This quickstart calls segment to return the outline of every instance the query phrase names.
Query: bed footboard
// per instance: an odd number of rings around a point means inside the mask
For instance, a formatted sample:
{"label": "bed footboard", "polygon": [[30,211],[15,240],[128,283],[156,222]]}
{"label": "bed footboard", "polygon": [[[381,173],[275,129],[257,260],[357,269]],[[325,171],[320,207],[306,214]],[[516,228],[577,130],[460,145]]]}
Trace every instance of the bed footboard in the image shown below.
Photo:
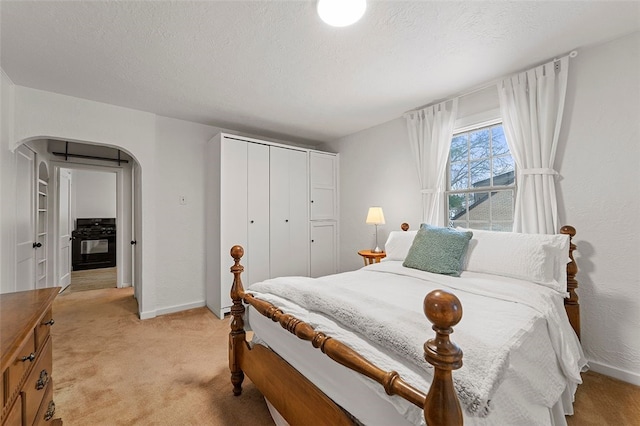
{"label": "bed footboard", "polygon": [[[307,341],[337,362],[380,383],[388,395],[397,395],[423,409],[426,422],[430,425],[462,425],[462,411],[453,385],[452,371],[462,366],[462,350],[448,338],[462,316],[462,308],[460,302],[453,294],[440,290],[433,291],[426,296],[424,302],[424,312],[433,325],[436,336],[424,343],[425,359],[434,366],[434,375],[431,386],[427,395],[409,385],[394,371],[385,371],[374,365],[342,342],[315,330],[308,324],[281,310],[269,303],[255,298],[250,294],[245,293],[240,276],[245,268],[239,263],[244,253],[243,247],[235,246],[230,251],[235,263],[231,269],[234,277],[231,293],[233,304],[231,308],[231,331],[229,335],[229,364],[234,395],[241,395],[244,369],[261,392],[271,400],[271,394],[278,401],[270,401],[288,421],[294,424],[325,417],[320,412],[335,416],[336,420],[330,424],[350,423],[349,417],[326,396],[291,367],[291,374],[287,375],[292,387],[288,392],[291,397],[300,399],[307,391],[311,393],[315,402],[310,405],[296,404],[282,395],[283,383],[282,376],[274,383],[264,379],[262,372],[265,368],[251,366],[251,362],[259,362],[257,353],[252,361],[250,353],[257,348],[251,349],[246,339],[243,316],[245,311],[244,303],[251,305],[260,313],[278,323],[285,329],[299,338]],[[286,362],[277,362],[279,368],[286,368]],[[303,386],[306,392],[293,391]],[[270,362],[275,362],[270,354]]]}

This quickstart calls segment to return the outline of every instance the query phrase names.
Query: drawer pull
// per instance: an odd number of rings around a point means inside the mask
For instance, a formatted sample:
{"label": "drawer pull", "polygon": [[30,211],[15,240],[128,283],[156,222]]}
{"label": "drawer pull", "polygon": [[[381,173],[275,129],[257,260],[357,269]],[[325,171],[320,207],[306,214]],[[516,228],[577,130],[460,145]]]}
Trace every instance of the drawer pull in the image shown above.
{"label": "drawer pull", "polygon": [[44,388],[47,384],[49,380],[49,376],[46,370],[46,369],[41,371],[40,376],[36,383],[36,390],[40,390]]}
{"label": "drawer pull", "polygon": [[24,362],[28,361],[33,362],[36,357],[34,353],[29,353],[31,354],[27,356],[23,356],[21,359],[22,362]]}
{"label": "drawer pull", "polygon": [[50,319],[50,320],[41,324],[42,325],[47,325],[51,326],[55,324],[55,323],[54,319]]}
{"label": "drawer pull", "polygon": [[49,403],[46,413],[44,415],[44,420],[47,421],[48,421],[54,416],[55,412],[55,404],[53,400],[52,399]]}

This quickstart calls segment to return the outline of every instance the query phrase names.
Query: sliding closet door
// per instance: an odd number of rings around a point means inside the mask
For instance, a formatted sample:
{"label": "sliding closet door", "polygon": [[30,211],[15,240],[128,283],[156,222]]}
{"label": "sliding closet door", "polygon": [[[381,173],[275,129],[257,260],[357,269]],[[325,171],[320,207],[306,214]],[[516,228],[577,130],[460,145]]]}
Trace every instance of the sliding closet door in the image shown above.
{"label": "sliding closet door", "polygon": [[277,147],[270,147],[270,193],[271,231],[270,235],[271,277],[298,275],[308,275],[309,242],[308,235],[308,189],[307,152]]}

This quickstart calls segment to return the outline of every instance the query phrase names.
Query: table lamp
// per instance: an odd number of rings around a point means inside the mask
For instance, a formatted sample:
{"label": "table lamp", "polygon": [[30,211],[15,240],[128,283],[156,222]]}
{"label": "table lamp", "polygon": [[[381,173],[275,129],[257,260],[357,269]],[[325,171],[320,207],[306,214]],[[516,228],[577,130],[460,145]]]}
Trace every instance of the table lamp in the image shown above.
{"label": "table lamp", "polygon": [[385,224],[385,221],[383,211],[381,207],[370,207],[368,213],[366,220],[366,223],[375,225],[376,244],[375,249],[372,250],[373,253],[381,253],[382,251],[378,245],[378,225]]}

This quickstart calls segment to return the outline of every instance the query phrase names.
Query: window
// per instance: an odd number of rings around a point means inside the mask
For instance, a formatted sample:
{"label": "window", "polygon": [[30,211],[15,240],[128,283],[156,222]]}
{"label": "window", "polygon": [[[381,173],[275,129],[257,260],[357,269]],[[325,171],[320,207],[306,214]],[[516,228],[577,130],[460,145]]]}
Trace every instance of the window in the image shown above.
{"label": "window", "polygon": [[447,191],[449,222],[449,226],[500,231],[511,231],[513,226],[515,187],[515,164],[506,142],[502,124],[500,123],[454,134],[451,145],[448,170],[448,187]]}

